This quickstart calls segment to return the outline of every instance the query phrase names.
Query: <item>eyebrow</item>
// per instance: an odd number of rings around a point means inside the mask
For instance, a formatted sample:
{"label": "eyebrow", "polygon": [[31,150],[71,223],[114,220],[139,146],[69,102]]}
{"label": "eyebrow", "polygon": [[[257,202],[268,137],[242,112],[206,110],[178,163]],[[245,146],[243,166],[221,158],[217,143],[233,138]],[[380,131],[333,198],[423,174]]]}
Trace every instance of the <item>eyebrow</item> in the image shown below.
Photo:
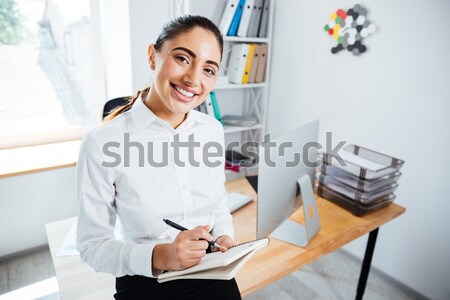
{"label": "eyebrow", "polygon": [[[179,50],[185,51],[186,52],[195,59],[197,57],[195,53],[192,51],[184,47],[177,47],[173,49],[172,50],[172,51]],[[207,60],[206,63],[212,64],[216,66],[218,70],[219,68],[220,70],[218,63],[212,60]]]}

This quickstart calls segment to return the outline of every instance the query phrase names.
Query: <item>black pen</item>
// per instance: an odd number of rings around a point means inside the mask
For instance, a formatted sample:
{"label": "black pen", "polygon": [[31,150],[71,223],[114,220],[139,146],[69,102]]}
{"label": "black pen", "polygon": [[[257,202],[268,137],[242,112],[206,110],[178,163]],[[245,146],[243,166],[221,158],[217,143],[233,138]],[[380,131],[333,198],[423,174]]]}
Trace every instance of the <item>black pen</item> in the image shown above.
{"label": "black pen", "polygon": [[[188,230],[188,229],[167,219],[163,219],[164,222],[171,227],[172,227],[181,231],[183,231]],[[216,247],[220,249],[222,247],[214,241],[207,241],[210,245]],[[199,240],[203,240],[205,239],[201,239]]]}

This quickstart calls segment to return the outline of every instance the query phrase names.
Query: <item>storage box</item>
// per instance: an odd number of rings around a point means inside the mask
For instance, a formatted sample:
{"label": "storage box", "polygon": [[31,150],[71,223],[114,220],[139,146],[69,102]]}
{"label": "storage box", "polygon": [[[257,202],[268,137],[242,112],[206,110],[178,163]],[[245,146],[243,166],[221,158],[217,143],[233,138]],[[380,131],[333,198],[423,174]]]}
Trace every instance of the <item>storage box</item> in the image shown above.
{"label": "storage box", "polygon": [[355,202],[360,202],[364,204],[368,204],[372,202],[376,201],[392,193],[397,189],[398,185],[397,183],[394,183],[383,186],[381,188],[374,191],[366,192],[355,189],[349,186],[342,183],[331,176],[322,174],[318,174],[318,180],[320,184],[346,197]]}
{"label": "storage box", "polygon": [[367,180],[346,172],[338,167],[323,164],[320,168],[320,172],[327,175],[331,176],[342,183],[347,185],[355,189],[365,192],[371,192],[382,189],[384,187],[391,184],[396,183],[401,176],[401,172],[396,172],[371,180]]}

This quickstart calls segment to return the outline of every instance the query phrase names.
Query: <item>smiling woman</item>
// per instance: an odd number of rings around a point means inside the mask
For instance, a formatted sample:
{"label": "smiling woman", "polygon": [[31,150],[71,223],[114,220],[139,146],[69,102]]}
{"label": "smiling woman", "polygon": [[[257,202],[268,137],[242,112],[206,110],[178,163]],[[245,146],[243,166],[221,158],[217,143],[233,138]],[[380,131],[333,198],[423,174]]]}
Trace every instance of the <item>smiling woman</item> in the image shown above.
{"label": "smiling woman", "polygon": [[202,28],[195,28],[190,31],[167,41],[159,50],[153,45],[149,46],[148,51],[150,63],[150,67],[155,73],[153,85],[147,97],[146,101],[148,106],[152,111],[163,119],[169,122],[175,129],[184,120],[187,112],[202,103],[213,88],[221,57],[221,52],[217,40],[213,34]]}
{"label": "smiling woman", "polygon": [[[168,157],[168,162],[157,166],[139,163],[142,145],[188,141],[201,147],[211,143],[224,150],[224,134],[222,124],[214,118],[193,109],[204,101],[213,88],[222,58],[223,42],[219,29],[209,20],[200,16],[183,15],[166,23],[155,44],[147,46],[149,67],[153,74],[153,81],[150,87],[140,91],[125,104],[109,114],[102,125],[88,132],[83,139],[77,166],[77,179],[78,199],[80,204],[77,237],[77,245],[81,258],[98,271],[110,273],[116,276],[116,299],[201,299],[205,298],[224,299],[240,299],[240,293],[235,280],[176,280],[161,284],[155,279],[166,270],[181,270],[198,264],[208,251],[219,250],[224,252],[234,245],[233,237],[234,233],[232,218],[226,204],[224,162],[224,155],[216,155],[218,163],[210,164],[204,158],[210,154],[198,150],[193,154],[197,164],[189,164],[192,157],[185,145],[153,152],[152,160]],[[125,138],[129,141],[128,146],[140,151],[130,150],[127,156],[119,157],[120,163],[112,166],[102,164],[105,160],[105,153],[101,151],[108,145],[118,145]],[[113,234],[116,217],[123,223],[125,241],[114,240]],[[162,219],[170,219],[185,227],[194,229],[179,232],[163,223]],[[213,241],[220,245],[220,249],[209,249],[208,241]]]}
{"label": "smiling woman", "polygon": [[[148,55],[151,69],[154,73],[154,81],[151,89],[147,88],[142,91],[147,95],[144,101],[149,108],[161,118],[169,122],[175,128],[183,121],[187,112],[202,103],[213,88],[222,58],[223,42],[220,31],[216,31],[217,27],[211,22],[207,22],[201,17],[196,16],[189,19],[180,18],[178,22],[166,23],[162,33],[158,38],[155,44],[150,44],[148,48]],[[142,92],[138,91],[135,96],[130,99],[128,104],[118,108],[110,113],[104,122],[108,122],[131,107]],[[176,101],[169,101],[175,97]],[[183,106],[179,107],[182,102]]]}

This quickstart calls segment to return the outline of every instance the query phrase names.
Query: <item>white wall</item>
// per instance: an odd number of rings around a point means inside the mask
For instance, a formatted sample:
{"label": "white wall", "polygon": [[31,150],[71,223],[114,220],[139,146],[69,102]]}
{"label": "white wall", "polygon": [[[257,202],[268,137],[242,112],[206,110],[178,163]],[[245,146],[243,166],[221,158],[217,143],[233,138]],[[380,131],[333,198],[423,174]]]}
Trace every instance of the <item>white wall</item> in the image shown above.
{"label": "white wall", "polygon": [[147,52],[147,48],[150,43],[155,43],[163,24],[168,20],[170,15],[169,8],[169,1],[145,0],[122,1],[116,0],[104,2],[103,11],[103,17],[105,52],[105,63],[107,82],[108,99],[134,94],[138,90],[140,90],[149,85],[151,81],[151,74],[148,63]]}
{"label": "white wall", "polygon": [[[325,131],[333,131],[335,144],[339,139],[362,145],[404,159],[405,163],[396,202],[407,209],[405,214],[380,229],[373,261],[375,266],[414,289],[433,299],[450,299],[450,250],[448,214],[450,210],[450,203],[448,195],[448,179],[450,143],[450,81],[450,40],[448,32],[450,25],[450,2],[446,0],[418,1],[394,1],[383,0],[360,3],[367,7],[370,20],[379,27],[377,32],[364,41],[369,50],[358,58],[346,51],[333,56],[329,50],[336,43],[323,29],[331,13],[341,7],[347,9],[354,5],[355,1],[303,1],[277,0],[275,8],[274,37],[269,108],[269,130],[276,135],[316,118],[321,119],[321,140],[324,141]],[[367,238],[362,238],[345,248],[362,258]]]}
{"label": "white wall", "polygon": [[0,179],[0,257],[24,250],[47,244],[47,239],[45,228],[46,223],[74,216],[77,214],[77,204],[75,186],[76,181],[75,172],[75,167],[70,167],[54,170]]}
{"label": "white wall", "polygon": [[132,90],[132,71],[131,60],[130,37],[130,29],[129,1],[117,0],[109,0],[107,1],[101,1],[101,14],[102,20],[101,24],[102,28],[103,49],[106,83],[106,89],[107,99],[112,99],[118,97],[127,96],[131,94]]}
{"label": "white wall", "polygon": [[131,60],[132,70],[132,81],[133,93],[150,85],[151,79],[151,72],[148,63],[147,48],[150,43],[155,43],[158,36],[164,23],[168,20],[170,15],[169,10],[169,1],[145,0],[132,0],[129,7],[130,19]]}

